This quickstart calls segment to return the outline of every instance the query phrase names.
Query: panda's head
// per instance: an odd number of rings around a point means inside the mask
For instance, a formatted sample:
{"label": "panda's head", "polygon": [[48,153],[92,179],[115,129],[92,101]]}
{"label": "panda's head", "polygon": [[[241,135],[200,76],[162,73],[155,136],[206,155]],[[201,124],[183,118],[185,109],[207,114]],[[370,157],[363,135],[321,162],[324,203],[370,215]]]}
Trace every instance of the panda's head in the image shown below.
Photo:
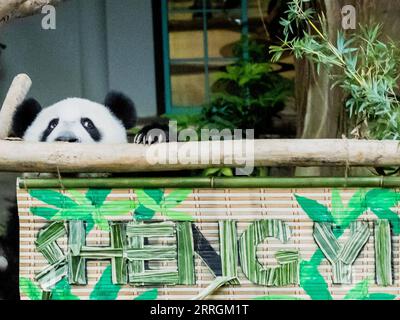
{"label": "panda's head", "polygon": [[133,103],[129,98],[122,94],[117,92],[110,92],[105,99],[104,105],[80,98],[68,98],[46,108],[42,108],[40,104],[34,99],[26,99],[17,109],[13,119],[13,131],[16,137],[19,137],[26,141],[35,142],[59,142],[82,143],[127,143],[126,129],[132,128],[135,124],[136,120],[136,111]]}

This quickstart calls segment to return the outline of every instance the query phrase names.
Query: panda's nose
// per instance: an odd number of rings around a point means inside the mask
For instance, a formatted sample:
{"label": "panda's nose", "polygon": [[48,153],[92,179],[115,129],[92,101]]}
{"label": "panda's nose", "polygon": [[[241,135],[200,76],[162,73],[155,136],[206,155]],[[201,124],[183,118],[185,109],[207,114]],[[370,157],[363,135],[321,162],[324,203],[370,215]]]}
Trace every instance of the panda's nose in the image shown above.
{"label": "panda's nose", "polygon": [[59,136],[59,137],[55,139],[55,141],[60,142],[77,143],[79,142],[79,139],[73,136],[67,135],[62,135],[64,136]]}

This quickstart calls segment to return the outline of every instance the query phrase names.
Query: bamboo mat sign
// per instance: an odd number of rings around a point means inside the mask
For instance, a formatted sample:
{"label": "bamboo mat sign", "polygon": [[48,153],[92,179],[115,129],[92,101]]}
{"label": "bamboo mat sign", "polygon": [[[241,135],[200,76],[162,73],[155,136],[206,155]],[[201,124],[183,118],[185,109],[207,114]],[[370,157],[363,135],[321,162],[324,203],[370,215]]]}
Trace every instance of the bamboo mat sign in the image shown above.
{"label": "bamboo mat sign", "polygon": [[329,300],[333,299],[394,300],[400,296],[400,237],[399,194],[397,190],[381,189],[153,189],[83,189],[75,190],[17,189],[20,221],[20,291],[23,299],[89,299],[102,300],[125,299],[254,299],[258,300],[297,299]]}

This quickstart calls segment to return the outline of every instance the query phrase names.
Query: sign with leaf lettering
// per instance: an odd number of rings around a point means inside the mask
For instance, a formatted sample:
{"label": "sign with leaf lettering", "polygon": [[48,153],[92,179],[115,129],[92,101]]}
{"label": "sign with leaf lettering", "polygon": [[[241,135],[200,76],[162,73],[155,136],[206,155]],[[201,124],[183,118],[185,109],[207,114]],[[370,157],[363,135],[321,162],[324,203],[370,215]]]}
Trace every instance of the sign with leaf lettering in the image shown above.
{"label": "sign with leaf lettering", "polygon": [[399,194],[397,190],[382,189],[259,189],[83,189],[73,190],[17,189],[20,221],[20,291],[23,299],[85,300],[211,299],[295,300],[299,299],[326,300],[338,299],[371,300],[394,300],[400,298],[400,235]]}

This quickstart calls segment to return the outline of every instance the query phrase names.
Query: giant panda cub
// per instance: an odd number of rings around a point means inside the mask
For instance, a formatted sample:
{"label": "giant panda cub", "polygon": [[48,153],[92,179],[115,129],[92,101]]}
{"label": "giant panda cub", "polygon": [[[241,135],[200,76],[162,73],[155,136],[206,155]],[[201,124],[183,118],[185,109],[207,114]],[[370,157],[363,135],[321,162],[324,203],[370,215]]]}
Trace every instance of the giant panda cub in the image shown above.
{"label": "giant panda cub", "polygon": [[[137,116],[134,104],[131,99],[119,92],[112,92],[107,95],[103,104],[80,98],[67,98],[44,109],[35,99],[27,99],[17,107],[13,120],[13,132],[15,136],[31,142],[59,142],[92,144],[96,143],[119,144],[128,142],[126,130],[136,126]],[[0,299],[18,299],[19,295],[18,280],[18,261],[19,239],[17,207],[15,201],[10,211],[7,235],[2,239],[0,237]],[[161,131],[161,135],[152,135],[153,129],[157,129],[157,124],[145,127],[134,138],[134,143],[149,144],[165,141],[166,136],[163,132],[163,128],[159,127],[157,132]]]}
{"label": "giant panda cub", "polygon": [[136,111],[133,102],[127,97],[121,93],[111,92],[106,97],[104,104],[100,104],[89,100],[78,98],[68,98],[43,109],[39,103],[33,99],[26,99],[17,109],[13,121],[13,131],[16,136],[21,138],[26,141],[35,142],[58,142],[81,143],[127,143],[127,137],[126,130],[132,128],[136,123]]}

